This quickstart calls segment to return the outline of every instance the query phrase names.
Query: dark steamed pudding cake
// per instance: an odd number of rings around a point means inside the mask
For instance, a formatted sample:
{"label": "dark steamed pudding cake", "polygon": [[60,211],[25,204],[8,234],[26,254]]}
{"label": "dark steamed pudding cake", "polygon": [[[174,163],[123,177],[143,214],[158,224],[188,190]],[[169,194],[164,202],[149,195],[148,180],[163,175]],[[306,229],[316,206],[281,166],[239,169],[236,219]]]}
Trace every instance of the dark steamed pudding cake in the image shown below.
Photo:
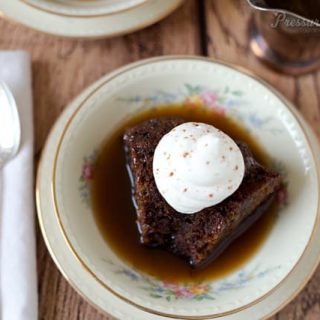
{"label": "dark steamed pudding cake", "polygon": [[242,182],[235,192],[219,203],[201,210],[192,214],[184,214],[177,211],[166,201],[159,191],[153,173],[153,160],[156,148],[160,140],[169,132],[176,127],[186,122],[183,118],[176,117],[152,119],[148,120],[126,130],[123,137],[124,145],[127,158],[127,165],[132,184],[132,194],[137,216],[137,224],[140,235],[141,243],[148,247],[164,249],[184,259],[192,267],[203,267],[219,256],[228,246],[232,242],[249,228],[265,212],[272,202],[273,197],[281,185],[281,176],[276,172],[259,164],[254,158],[247,145],[241,141],[236,142],[242,154],[244,163],[244,174]]}

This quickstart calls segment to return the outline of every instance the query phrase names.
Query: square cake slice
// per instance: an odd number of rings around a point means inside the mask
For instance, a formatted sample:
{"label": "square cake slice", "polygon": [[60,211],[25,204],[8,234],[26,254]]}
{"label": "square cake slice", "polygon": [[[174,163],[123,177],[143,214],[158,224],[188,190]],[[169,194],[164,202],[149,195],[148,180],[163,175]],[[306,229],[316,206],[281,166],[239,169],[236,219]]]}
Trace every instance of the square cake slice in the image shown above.
{"label": "square cake slice", "polygon": [[193,267],[203,266],[214,259],[235,239],[251,226],[265,211],[272,201],[273,196],[281,184],[281,177],[278,173],[259,164],[253,157],[247,145],[241,142],[237,142],[245,161],[245,173],[243,181],[237,191],[219,204],[202,210],[194,214],[182,214],[175,211],[160,194],[154,180],[152,167],[155,148],[162,137],[176,126],[185,122],[181,117],[151,119],[126,130],[123,138],[129,172],[132,182],[132,193],[137,215],[137,224],[141,237],[141,243],[147,246],[165,249],[183,258]]}

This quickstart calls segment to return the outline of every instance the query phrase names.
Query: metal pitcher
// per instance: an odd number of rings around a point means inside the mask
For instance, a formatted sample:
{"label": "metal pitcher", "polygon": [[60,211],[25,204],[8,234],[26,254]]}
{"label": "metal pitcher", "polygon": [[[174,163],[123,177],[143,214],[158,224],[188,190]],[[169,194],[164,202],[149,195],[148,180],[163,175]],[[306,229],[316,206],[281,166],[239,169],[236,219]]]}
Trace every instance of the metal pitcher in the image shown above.
{"label": "metal pitcher", "polygon": [[283,72],[296,75],[313,71],[320,66],[320,0],[247,0],[250,5],[254,10],[250,27],[250,46],[255,55],[265,62]]}

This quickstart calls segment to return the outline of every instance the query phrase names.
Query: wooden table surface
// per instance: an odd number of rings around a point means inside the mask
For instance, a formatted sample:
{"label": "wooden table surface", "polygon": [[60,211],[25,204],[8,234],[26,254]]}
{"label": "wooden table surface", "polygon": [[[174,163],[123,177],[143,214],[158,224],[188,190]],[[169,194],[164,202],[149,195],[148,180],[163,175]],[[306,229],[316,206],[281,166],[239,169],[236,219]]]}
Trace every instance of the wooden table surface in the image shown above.
{"label": "wooden table surface", "polygon": [[[0,49],[25,49],[32,53],[33,62],[34,117],[36,142],[35,153],[36,164],[40,155],[50,128],[66,105],[86,87],[103,75],[125,64],[145,58],[168,54],[192,54],[208,56],[237,64],[249,69],[272,84],[290,100],[294,103],[313,127],[318,137],[320,137],[320,72],[298,77],[286,76],[273,71],[256,60],[249,48],[248,23],[251,12],[244,0],[187,0],[180,8],[167,18],[153,26],[126,36],[110,39],[89,41],[61,39],[36,32],[12,22],[0,18]],[[52,320],[105,320],[110,318],[103,316],[80,297],[64,279],[54,264],[46,248],[37,226],[37,247],[39,302],[39,319]],[[320,269],[318,269],[312,279],[302,292],[286,307],[271,320],[320,320]]]}

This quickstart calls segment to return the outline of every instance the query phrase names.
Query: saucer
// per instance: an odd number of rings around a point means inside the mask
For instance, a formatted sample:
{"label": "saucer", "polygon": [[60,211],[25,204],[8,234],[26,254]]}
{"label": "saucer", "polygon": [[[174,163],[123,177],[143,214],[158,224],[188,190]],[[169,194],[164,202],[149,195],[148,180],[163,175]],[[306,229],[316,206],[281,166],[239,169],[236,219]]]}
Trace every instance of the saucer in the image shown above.
{"label": "saucer", "polygon": [[[40,162],[37,181],[37,208],[42,231],[51,254],[60,270],[80,294],[103,311],[121,319],[164,319],[168,318],[187,319],[211,319],[219,317],[223,319],[260,319],[268,317],[291,300],[302,288],[316,268],[319,258],[319,228],[318,193],[310,190],[318,190],[319,160],[313,155],[319,152],[318,142],[309,127],[288,101],[263,81],[232,66],[207,59],[187,57],[165,57],[145,60],[120,69],[102,78],[81,94],[64,112],[51,132]],[[94,224],[90,208],[85,206],[86,189],[79,185],[79,178],[84,159],[101,145],[103,139],[124,119],[142,108],[150,108],[158,104],[188,101],[200,101],[211,92],[219,99],[219,106],[227,114],[243,122],[275,159],[280,168],[285,168],[289,191],[288,204],[282,209],[270,235],[261,249],[247,264],[225,278],[201,284],[166,284],[160,279],[153,279],[129,266],[115,255],[102,238]],[[218,102],[212,103],[206,99],[209,107],[215,108]],[[300,213],[304,207],[303,224]],[[110,125],[105,126],[105,119],[109,119]],[[169,77],[171,82],[164,81]]]}
{"label": "saucer", "polygon": [[103,0],[98,0],[86,1],[72,0],[74,1],[54,0],[50,1],[44,0],[2,0],[0,4],[0,11],[8,18],[25,25],[33,29],[46,33],[69,38],[83,38],[90,39],[111,37],[126,34],[146,27],[162,19],[176,9],[184,0],[123,0],[119,1]]}

